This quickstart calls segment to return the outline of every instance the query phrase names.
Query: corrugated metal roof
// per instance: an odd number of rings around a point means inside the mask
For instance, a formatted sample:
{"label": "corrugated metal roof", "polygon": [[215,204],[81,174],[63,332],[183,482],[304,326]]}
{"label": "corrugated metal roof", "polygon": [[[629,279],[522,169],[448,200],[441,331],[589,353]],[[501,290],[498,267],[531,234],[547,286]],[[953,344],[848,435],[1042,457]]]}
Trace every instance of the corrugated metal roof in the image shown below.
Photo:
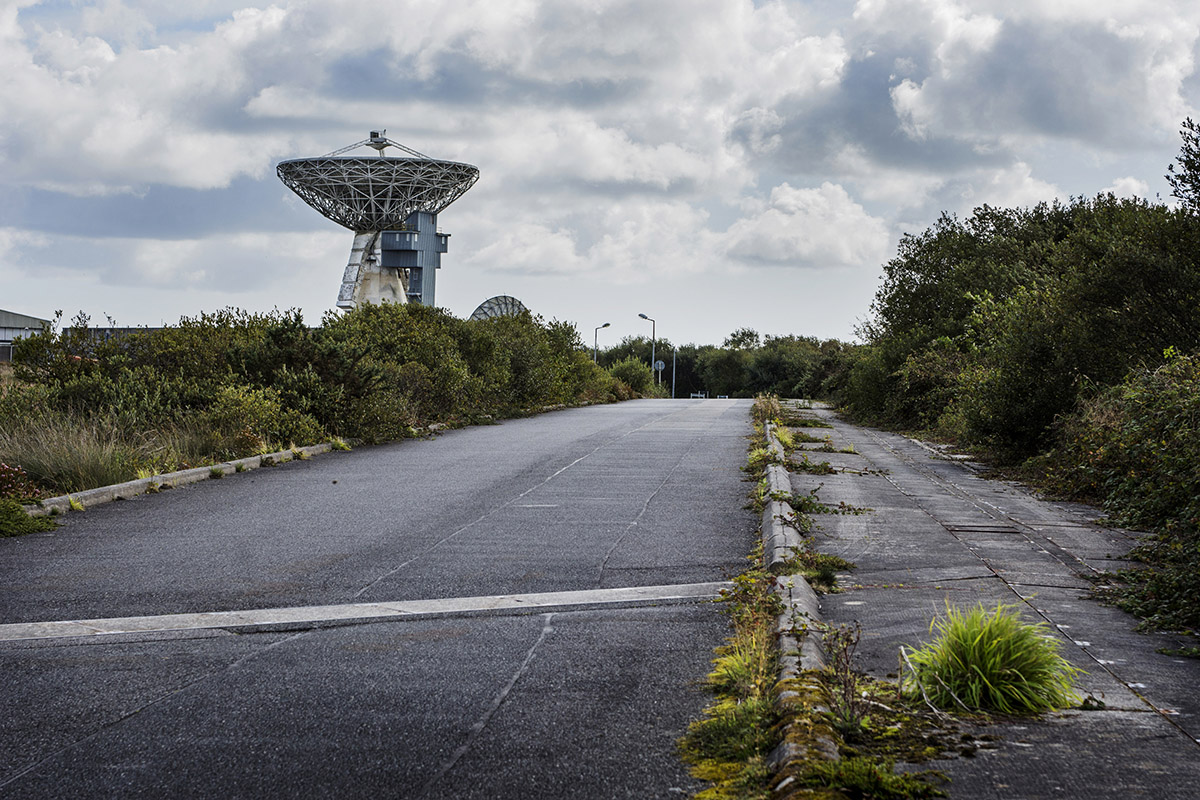
{"label": "corrugated metal roof", "polygon": [[8,311],[0,309],[0,327],[13,328],[29,328],[40,329],[43,323],[48,323],[49,320],[38,318],[31,316]]}

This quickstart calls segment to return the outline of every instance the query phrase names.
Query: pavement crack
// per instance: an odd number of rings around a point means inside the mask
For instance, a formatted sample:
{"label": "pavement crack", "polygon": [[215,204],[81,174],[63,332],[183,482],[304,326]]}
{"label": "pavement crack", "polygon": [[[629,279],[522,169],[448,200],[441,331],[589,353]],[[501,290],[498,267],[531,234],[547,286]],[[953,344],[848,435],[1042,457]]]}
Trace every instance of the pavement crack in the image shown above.
{"label": "pavement crack", "polygon": [[[352,595],[352,599],[360,598],[378,584],[467,531],[477,526],[483,521],[505,509],[514,506],[531,493],[544,486],[565,472],[602,450],[653,424],[660,422],[665,417],[653,419],[614,438],[598,445],[588,452],[555,471],[544,479],[451,533],[443,537],[412,556],[403,562],[381,574]],[[683,412],[679,411],[666,415],[667,418]]]}
{"label": "pavement crack", "polygon": [[631,521],[608,549],[600,565],[597,578],[597,588],[603,588],[603,578],[608,564],[616,550],[628,536],[637,526],[648,510],[650,505],[679,469],[702,436],[696,436],[691,439],[679,458],[653,492],[647,497],[635,519]]}
{"label": "pavement crack", "polygon": [[554,613],[549,613],[545,615],[543,627],[537,639],[528,650],[522,663],[507,683],[494,698],[479,720],[474,723],[468,732],[466,739],[432,778],[423,785],[417,797],[425,797],[454,767],[469,750],[480,734],[484,731],[491,720],[503,704],[519,680],[528,669],[538,649],[553,630],[552,623]]}
{"label": "pavement crack", "polygon": [[236,668],[248,661],[266,653],[277,647],[293,641],[312,632],[303,631],[273,642],[261,648],[217,669],[205,673],[147,701],[113,719],[96,726],[88,732],[12,774],[0,782],[0,790],[68,751],[156,705],[170,698],[178,695],[197,685]]}

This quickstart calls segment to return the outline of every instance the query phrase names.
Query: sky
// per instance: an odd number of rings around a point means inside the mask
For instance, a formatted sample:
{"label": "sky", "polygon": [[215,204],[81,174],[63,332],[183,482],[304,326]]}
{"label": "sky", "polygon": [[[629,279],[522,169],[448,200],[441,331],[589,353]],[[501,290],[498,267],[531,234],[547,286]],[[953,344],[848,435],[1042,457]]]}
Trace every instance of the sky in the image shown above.
{"label": "sky", "polygon": [[734,329],[852,340],[902,234],[925,231],[943,212],[966,216],[977,206],[1024,206],[1105,192],[1171,202],[1164,174],[1180,150],[1180,121],[1200,115],[1200,4],[1192,0],[830,0],[763,2],[748,0],[315,0],[249,5],[245,2],[133,0],[0,0],[0,308],[41,317],[85,311],[95,324],[158,325],[230,306],[255,311],[300,308],[311,325],[333,309],[353,235],[307,206],[278,181],[274,167],[282,159],[323,155],[386,128],[388,137],[429,155],[477,165],[480,182],[438,217],[451,242],[438,276],[436,304],[463,318],[491,295],[514,295],[536,314],[577,324],[585,342],[605,345],[650,332],[677,343],[719,344]]}

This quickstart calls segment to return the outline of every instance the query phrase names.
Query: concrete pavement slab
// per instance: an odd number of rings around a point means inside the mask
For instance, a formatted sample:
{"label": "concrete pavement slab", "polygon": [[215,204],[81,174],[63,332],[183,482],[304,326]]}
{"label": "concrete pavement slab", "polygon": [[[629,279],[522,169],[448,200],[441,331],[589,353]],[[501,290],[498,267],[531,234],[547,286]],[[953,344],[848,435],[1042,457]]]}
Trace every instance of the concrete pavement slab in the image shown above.
{"label": "concrete pavement slab", "polygon": [[[823,503],[843,501],[875,508],[867,517],[814,517],[822,531],[813,539],[816,548],[856,561],[860,567],[842,581],[847,591],[822,598],[822,618],[831,625],[862,625],[863,632],[858,651],[861,669],[880,677],[898,672],[899,648],[928,640],[930,622],[950,604],[957,606],[1016,604],[1027,621],[1046,623],[1061,643],[1064,658],[1088,673],[1078,679],[1078,688],[1107,704],[1107,710],[1069,713],[1011,722],[998,721],[979,730],[1002,737],[996,749],[979,750],[977,756],[932,764],[951,775],[950,796],[963,798],[1136,797],[1193,797],[1200,774],[1196,685],[1200,685],[1200,661],[1155,652],[1182,642],[1176,636],[1135,633],[1136,620],[1118,610],[1102,606],[1087,595],[1096,573],[1107,565],[1120,564],[1135,538],[1128,532],[1097,525],[1098,511],[1074,504],[1045,502],[1015,485],[985,480],[967,465],[897,435],[857,428],[832,419],[842,439],[850,441],[871,465],[886,472],[886,482],[852,482],[847,474],[821,489]],[[812,478],[792,476],[797,490],[813,485]]]}

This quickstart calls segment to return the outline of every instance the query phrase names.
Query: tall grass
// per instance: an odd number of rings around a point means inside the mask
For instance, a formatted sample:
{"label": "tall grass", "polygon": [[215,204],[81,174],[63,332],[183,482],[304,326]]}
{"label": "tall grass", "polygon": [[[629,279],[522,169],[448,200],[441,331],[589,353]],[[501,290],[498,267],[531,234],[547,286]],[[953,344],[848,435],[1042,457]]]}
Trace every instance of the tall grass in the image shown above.
{"label": "tall grass", "polygon": [[0,432],[0,462],[20,466],[32,481],[47,489],[64,493],[133,480],[145,458],[114,424],[102,419],[83,420],[71,415],[45,415],[33,422],[18,425]]}
{"label": "tall grass", "polygon": [[1030,624],[1022,621],[1015,606],[1001,604],[989,612],[981,604],[970,610],[959,610],[948,605],[945,616],[934,620],[930,630],[938,632],[935,639],[914,650],[902,649],[902,657],[911,669],[902,677],[902,689],[911,696],[921,696],[936,706],[947,709],[1009,713],[1035,713],[1075,705],[1080,699],[1073,689],[1073,679],[1083,672],[1069,664],[1059,653],[1059,642],[1051,636],[1045,623]]}

